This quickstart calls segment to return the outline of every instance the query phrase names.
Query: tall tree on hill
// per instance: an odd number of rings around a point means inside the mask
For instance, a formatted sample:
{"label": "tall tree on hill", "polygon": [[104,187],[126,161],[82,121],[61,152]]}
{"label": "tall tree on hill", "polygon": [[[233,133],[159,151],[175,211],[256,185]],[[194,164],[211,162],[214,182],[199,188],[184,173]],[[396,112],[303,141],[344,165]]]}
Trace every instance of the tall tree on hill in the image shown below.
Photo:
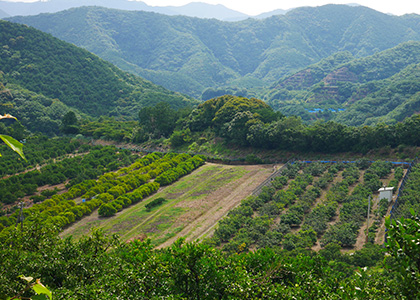
{"label": "tall tree on hill", "polygon": [[73,111],[70,111],[64,115],[62,120],[62,124],[60,128],[60,131],[67,134],[76,134],[79,132],[78,121],[76,115]]}
{"label": "tall tree on hill", "polygon": [[173,131],[175,127],[178,118],[177,113],[174,109],[172,109],[168,103],[164,102],[160,102],[154,106],[144,107],[139,112],[140,125],[144,126],[145,130],[150,133],[151,136],[155,138],[163,136],[168,137]]}

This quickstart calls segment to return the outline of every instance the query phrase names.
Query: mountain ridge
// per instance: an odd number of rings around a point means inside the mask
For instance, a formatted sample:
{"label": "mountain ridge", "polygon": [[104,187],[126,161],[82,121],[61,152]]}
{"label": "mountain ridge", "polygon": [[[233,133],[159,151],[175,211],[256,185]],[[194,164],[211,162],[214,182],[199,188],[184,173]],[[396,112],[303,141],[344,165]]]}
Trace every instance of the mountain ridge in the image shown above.
{"label": "mountain ridge", "polygon": [[[151,106],[161,102],[166,102],[176,109],[197,104],[198,101],[175,92],[169,91],[137,76],[122,71],[110,63],[87,51],[53,37],[34,28],[19,24],[0,20],[0,86],[0,109],[2,113],[12,113],[19,119],[25,120],[28,114],[39,112],[39,118],[48,116],[53,121],[60,120],[64,113],[71,109],[90,117],[111,116],[121,119],[132,120],[136,118],[140,109],[146,106]],[[55,111],[47,112],[49,106],[55,106]]]}
{"label": "mountain ridge", "polygon": [[25,16],[36,15],[42,13],[54,13],[72,8],[87,6],[99,6],[108,8],[133,11],[140,10],[168,15],[183,15],[192,17],[207,18],[213,18],[226,21],[235,21],[247,19],[251,16],[228,8],[220,4],[216,5],[199,2],[193,2],[180,6],[151,6],[141,1],[115,0],[65,0],[48,0],[50,1],[20,2],[0,1],[0,9],[4,10],[10,16]]}
{"label": "mountain ridge", "polygon": [[390,16],[362,6],[353,7],[345,5],[327,5],[315,8],[307,7],[294,9],[285,14],[259,20],[249,19],[238,22],[224,22],[213,19],[203,19],[180,16],[169,16],[148,12],[134,11],[124,11],[95,7],[74,8],[54,14],[42,14],[37,16],[9,18],[9,20],[33,26],[66,41],[84,48],[115,64],[122,69],[132,72],[167,88],[199,98],[206,89],[233,85],[238,87],[251,88],[256,84],[260,86],[269,86],[281,78],[340,51],[348,51],[357,57],[364,57],[389,48],[410,40],[420,40],[420,15],[409,15],[400,17]]}

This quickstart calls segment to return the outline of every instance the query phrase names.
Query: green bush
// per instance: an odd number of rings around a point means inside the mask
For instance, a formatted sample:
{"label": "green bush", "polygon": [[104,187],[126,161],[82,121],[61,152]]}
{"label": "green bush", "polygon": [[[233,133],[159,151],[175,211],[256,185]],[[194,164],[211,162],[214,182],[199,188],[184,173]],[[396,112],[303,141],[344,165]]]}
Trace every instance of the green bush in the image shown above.
{"label": "green bush", "polygon": [[153,200],[147,204],[146,203],[145,207],[147,211],[151,211],[151,209],[160,205],[166,201],[167,200],[161,197],[160,197],[158,198],[157,198]]}
{"label": "green bush", "polygon": [[106,203],[101,205],[98,211],[99,216],[105,217],[109,217],[115,215],[117,211],[117,210],[113,205]]}

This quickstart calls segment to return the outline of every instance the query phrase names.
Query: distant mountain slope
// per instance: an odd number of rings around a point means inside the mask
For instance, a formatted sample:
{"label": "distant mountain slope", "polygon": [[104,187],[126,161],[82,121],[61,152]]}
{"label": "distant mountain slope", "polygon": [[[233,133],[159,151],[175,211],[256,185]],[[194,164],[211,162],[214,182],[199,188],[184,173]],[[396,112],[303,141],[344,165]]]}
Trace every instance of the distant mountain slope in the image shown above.
{"label": "distant mountain slope", "polygon": [[[348,52],[338,53],[331,57],[323,60],[279,81],[268,95],[266,100],[274,107],[292,114],[302,112],[302,105],[308,107],[317,107],[328,111],[328,108],[344,110],[336,114],[322,112],[318,113],[319,117],[333,119],[345,124],[356,125],[377,123],[383,121],[401,121],[412,114],[420,112],[420,42],[405,42],[393,48],[362,58],[355,58]],[[310,113],[306,112],[303,116],[309,117]]]}
{"label": "distant mountain slope", "polygon": [[253,16],[253,18],[258,19],[262,19],[270,17],[277,15],[283,15],[287,13],[289,11],[293,9],[284,10],[282,9],[277,9],[272,11],[271,11],[260,14],[259,15]]}
{"label": "distant mountain slope", "polygon": [[0,20],[0,70],[5,84],[13,84],[25,89],[63,103],[69,107],[92,116],[111,115],[126,118],[137,117],[137,113],[142,107],[152,105],[162,101],[168,102],[174,107],[181,107],[194,104],[196,101],[165,89],[133,75],[124,72],[85,50],[69,44],[33,28],[18,24]]}
{"label": "distant mountain slope", "polygon": [[213,18],[221,20],[230,21],[242,20],[248,18],[248,15],[229,9],[222,5],[215,5],[199,2],[194,2],[181,6],[150,6],[141,1],[117,0],[48,0],[50,1],[20,2],[0,1],[0,8],[12,16],[21,16],[36,15],[42,13],[53,13],[72,8],[86,6],[99,6],[108,8],[132,11],[139,10],[159,13],[167,15],[183,15],[192,17],[207,18]]}
{"label": "distant mountain slope", "polygon": [[408,40],[420,40],[420,16],[414,15],[399,17],[386,15],[365,7],[352,7],[344,5],[328,5],[314,8],[309,7],[294,9],[285,15],[275,16],[261,20],[249,19],[239,22],[223,22],[212,19],[202,19],[177,16],[168,16],[147,12],[132,12],[93,7],[77,8],[54,14],[45,14],[29,17],[17,17],[10,19],[16,22],[28,24],[88,50],[126,70],[142,76],[168,88],[198,97],[207,88],[233,85],[248,88],[255,87],[256,82],[260,85],[270,85],[281,78],[331,55],[339,51],[347,51],[356,57],[364,57],[395,46]]}
{"label": "distant mountain slope", "polygon": [[[224,21],[237,21],[246,19],[251,17],[245,14],[228,8],[220,4],[214,5],[206,3],[200,2],[192,2],[182,6],[168,6],[163,8],[168,9],[174,12],[173,14],[167,13],[165,14],[172,15],[180,15],[192,17],[205,18],[212,18]],[[154,7],[154,12],[161,13],[156,9],[159,7]]]}

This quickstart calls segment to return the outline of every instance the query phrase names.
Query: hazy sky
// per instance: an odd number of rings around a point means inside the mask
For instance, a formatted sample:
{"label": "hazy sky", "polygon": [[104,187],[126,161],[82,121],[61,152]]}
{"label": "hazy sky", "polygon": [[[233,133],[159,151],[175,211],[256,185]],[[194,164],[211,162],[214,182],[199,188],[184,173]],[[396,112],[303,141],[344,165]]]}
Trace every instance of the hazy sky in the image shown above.
{"label": "hazy sky", "polygon": [[420,1],[418,0],[369,0],[343,1],[337,0],[333,1],[323,0],[282,0],[278,1],[274,0],[255,0],[251,1],[247,0],[141,0],[150,6],[180,6],[192,2],[205,2],[211,4],[221,4],[231,9],[250,15],[255,15],[277,9],[286,9],[304,6],[318,6],[332,3],[339,4],[355,3],[372,8],[383,13],[391,13],[396,15],[400,15],[408,13],[415,13],[420,14]]}

